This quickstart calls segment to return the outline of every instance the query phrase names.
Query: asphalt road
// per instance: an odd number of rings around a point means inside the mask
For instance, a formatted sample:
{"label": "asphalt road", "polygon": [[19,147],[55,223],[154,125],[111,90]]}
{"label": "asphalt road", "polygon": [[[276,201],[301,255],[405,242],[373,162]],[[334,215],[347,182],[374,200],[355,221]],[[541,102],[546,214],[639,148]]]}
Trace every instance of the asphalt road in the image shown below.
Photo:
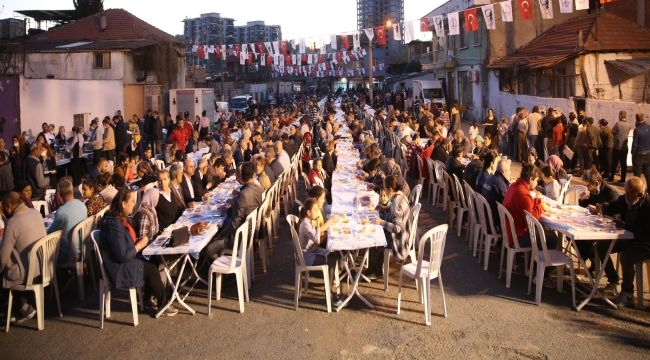
{"label": "asphalt road", "polygon": [[[294,359],[299,358],[340,359],[427,358],[585,359],[600,355],[622,359],[650,359],[650,314],[648,310],[610,309],[597,300],[580,312],[571,309],[570,287],[566,285],[564,294],[558,294],[555,289],[543,289],[541,307],[533,304],[533,295],[526,295],[527,279],[521,274],[514,274],[511,289],[505,289],[505,281],[497,278],[498,255],[491,255],[489,271],[485,272],[468,250],[464,238],[458,239],[455,233],[448,234],[442,270],[449,316],[442,318],[440,292],[435,280],[432,289],[433,326],[425,327],[422,307],[417,300],[417,293],[412,282],[403,291],[402,314],[396,316],[397,279],[398,267],[392,266],[389,291],[384,293],[382,283],[362,284],[362,290],[377,306],[373,311],[355,299],[339,313],[327,313],[322,288],[317,283],[302,297],[298,311],[293,308],[293,256],[288,232],[284,224],[280,236],[271,253],[268,273],[257,276],[244,314],[239,314],[234,281],[225,280],[222,300],[213,303],[212,315],[207,317],[207,290],[202,286],[194,290],[188,301],[198,312],[193,316],[182,311],[176,317],[156,319],[140,313],[140,325],[135,328],[130,325],[131,316],[127,293],[118,291],[113,296],[113,314],[102,331],[98,327],[98,302],[91,288],[85,303],[79,304],[74,287],[63,294],[64,318],[57,318],[54,302],[46,295],[47,312],[44,331],[38,333],[35,320],[12,326],[10,332],[0,334],[0,350],[4,359],[65,358],[117,358],[124,359],[173,358]],[[419,223],[420,233],[441,222],[441,211],[425,204]]]}

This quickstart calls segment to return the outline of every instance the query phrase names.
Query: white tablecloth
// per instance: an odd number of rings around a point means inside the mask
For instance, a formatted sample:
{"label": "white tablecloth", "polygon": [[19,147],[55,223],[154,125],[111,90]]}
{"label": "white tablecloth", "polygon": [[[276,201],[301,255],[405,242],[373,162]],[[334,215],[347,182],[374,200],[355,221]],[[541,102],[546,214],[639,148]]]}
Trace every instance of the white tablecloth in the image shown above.
{"label": "white tablecloth", "polygon": [[634,239],[634,234],[626,230],[615,228],[611,219],[603,218],[596,215],[590,215],[587,209],[579,206],[563,205],[560,207],[553,207],[540,218],[540,222],[549,229],[558,231],[575,240],[601,240],[624,239]]}

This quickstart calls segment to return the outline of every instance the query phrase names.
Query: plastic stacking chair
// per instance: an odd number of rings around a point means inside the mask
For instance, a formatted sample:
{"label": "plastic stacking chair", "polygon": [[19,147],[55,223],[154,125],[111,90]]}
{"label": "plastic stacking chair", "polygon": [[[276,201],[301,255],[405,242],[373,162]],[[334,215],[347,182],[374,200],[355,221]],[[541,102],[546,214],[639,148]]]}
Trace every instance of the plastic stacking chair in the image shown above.
{"label": "plastic stacking chair", "polygon": [[[257,235],[256,226],[258,215],[258,210],[260,209],[256,209],[248,215],[245,220],[245,223],[249,224],[247,246],[246,256],[245,260],[246,264],[245,268],[246,272],[246,277],[247,279],[246,284],[250,290],[251,285],[253,280],[255,264],[254,247],[256,240]],[[266,249],[261,247],[260,252],[264,257]],[[265,263],[265,259],[263,257],[262,262]]]}
{"label": "plastic stacking chair", "polygon": [[444,163],[439,161],[435,160],[432,161],[434,168],[434,172],[437,184],[438,184],[438,191],[434,194],[433,203],[434,206],[438,206],[440,204],[444,209],[446,204],[444,203],[445,199],[445,194],[446,190],[445,185],[445,180],[443,175],[444,169]]}
{"label": "plastic stacking chair", "polygon": [[409,202],[411,206],[416,206],[414,205],[420,202],[420,200],[422,189],[422,184],[417,184],[412,190],[410,193],[409,198]]}
{"label": "plastic stacking chair", "polygon": [[456,190],[456,197],[457,203],[456,207],[457,213],[456,211],[457,227],[457,236],[460,237],[461,235],[463,221],[465,218],[464,214],[469,213],[469,207],[466,200],[464,192],[459,179],[458,179],[455,174],[452,175],[453,181],[452,187],[453,185]]}
{"label": "plastic stacking chair", "polygon": [[443,175],[445,186],[445,190],[443,204],[443,208],[445,212],[446,210],[448,223],[452,228],[455,218],[455,211],[457,207],[458,200],[457,191],[453,178],[445,171],[443,169]]}
{"label": "plastic stacking chair", "polygon": [[246,257],[247,242],[249,238],[249,228],[253,224],[248,220],[252,218],[247,218],[247,221],[243,222],[235,232],[233,248],[231,253],[218,257],[211,265],[209,271],[208,294],[208,316],[211,312],[213,273],[215,276],[216,287],[215,292],[217,302],[221,297],[222,274],[235,274],[237,286],[240,313],[244,313],[244,302],[249,300],[248,288],[247,284]]}
{"label": "plastic stacking chair", "polygon": [[[402,280],[403,276],[416,280],[416,285],[421,292],[421,299],[424,305],[425,321],[426,325],[431,325],[430,292],[430,281],[437,278],[442,296],[443,308],[443,314],[446,319],[447,312],[441,273],[440,271],[443,255],[446,236],[448,228],[448,224],[444,224],[435,227],[426,232],[420,239],[417,257],[417,262],[403,265],[400,271],[397,305],[397,314],[400,315]],[[425,260],[424,254],[428,248],[428,260]]]}
{"label": "plastic stacking chair", "polygon": [[[58,287],[55,270],[55,265],[62,231],[58,230],[38,240],[32,247],[29,253],[29,259],[27,275],[24,283],[15,285],[8,289],[8,303],[6,325],[5,331],[9,332],[13,295],[13,291],[33,291],[35,297],[37,317],[37,323],[39,331],[44,329],[44,288],[48,286],[53,285],[59,316],[62,317]],[[25,270],[19,255],[15,250],[12,254],[22,273],[24,274]],[[40,281],[36,282],[40,276]]]}
{"label": "plastic stacking chair", "polygon": [[50,207],[47,201],[43,200],[33,200],[32,203],[35,209],[41,213],[44,217],[49,215],[50,213]]}
{"label": "plastic stacking chair", "polygon": [[[328,264],[311,266],[306,265],[296,229],[297,228],[299,219],[294,215],[291,214],[286,216],[286,219],[290,226],[289,226],[291,233],[294,247],[295,263],[295,294],[294,298],[295,302],[295,309],[298,310],[298,302],[302,292],[303,274],[305,274],[304,279],[305,284],[304,286],[305,290],[307,289],[309,280],[308,276],[309,272],[316,271],[322,272],[323,276],[324,288],[328,313],[331,313],[331,299],[329,273],[329,268]],[[338,286],[339,282],[338,277],[338,271],[335,271],[335,286]]]}
{"label": "plastic stacking chair", "polygon": [[463,186],[465,190],[466,203],[467,203],[469,215],[468,216],[468,223],[466,236],[466,240],[468,243],[468,247],[471,251],[474,241],[478,241],[477,238],[480,234],[480,226],[475,200],[475,192],[467,182],[463,180]]}
{"label": "plastic stacking chair", "polygon": [[474,243],[474,253],[476,256],[477,245],[482,245],[484,266],[484,270],[488,271],[489,258],[491,247],[497,244],[502,237],[501,233],[498,232],[493,217],[491,208],[486,199],[479,193],[474,193],[475,204],[479,218],[481,233],[479,244]]}
{"label": "plastic stacking chair", "polygon": [[[103,264],[103,260],[97,241],[100,236],[100,230],[94,230],[91,234],[91,242],[94,249],[95,256],[99,269],[99,296],[100,318],[100,329],[103,329],[105,318],[110,318],[111,314],[111,298],[113,286],[105,271]],[[134,287],[128,288],[133,318],[133,326],[135,327],[139,325],[138,310],[138,294],[140,299],[142,299],[139,288]],[[140,307],[142,308],[142,302],[140,302]]]}
{"label": "plastic stacking chair", "polygon": [[[59,260],[58,268],[71,268],[75,270],[75,275],[77,282],[79,298],[83,302],[85,293],[84,290],[84,268],[87,258],[87,243],[95,223],[95,216],[90,216],[79,223],[72,229],[71,242],[68,258],[63,264]],[[77,249],[82,250],[77,255]]]}
{"label": "plastic stacking chair", "polygon": [[[540,305],[541,301],[541,296],[543,285],[545,267],[568,267],[571,275],[572,299],[573,307],[576,308],[575,293],[575,274],[573,266],[573,260],[568,256],[559,250],[549,249],[547,247],[545,235],[542,226],[536,218],[525,210],[525,214],[531,241],[532,253],[531,261],[529,271],[529,275],[528,294],[530,294],[532,286],[534,269],[534,263],[537,262],[536,277],[536,290],[535,301],[536,305]],[[558,289],[563,277],[558,275]]]}
{"label": "plastic stacking chair", "polygon": [[[530,252],[532,251],[530,247],[521,247],[519,244],[515,229],[513,217],[509,211],[501,203],[497,203],[502,233],[505,234],[502,243],[499,271],[499,278],[502,277],[504,262],[504,252],[507,256],[506,281],[506,287],[510,288],[514,260],[516,253],[524,253],[525,257],[524,269],[526,277],[528,274],[528,264]],[[513,245],[509,245],[508,237],[513,239]]]}
{"label": "plastic stacking chair", "polygon": [[425,179],[424,176],[423,172],[424,164],[423,160],[421,156],[417,154],[413,154],[415,155],[417,160],[418,172],[417,174],[413,174],[415,179],[415,175],[417,175],[417,183],[422,184],[423,184]]}
{"label": "plastic stacking chair", "polygon": [[578,205],[581,194],[582,194],[588,191],[587,187],[583,185],[575,184],[577,185],[569,185],[564,195],[563,200],[563,204],[570,205]]}
{"label": "plastic stacking chair", "polygon": [[[416,261],[415,246],[415,242],[417,235],[419,213],[421,209],[422,204],[418,203],[413,207],[412,207],[408,221],[405,225],[409,230],[408,244],[404,244],[408,247],[408,255],[411,259],[411,263]],[[397,244],[393,243],[393,249],[388,248],[384,249],[384,269],[383,273],[384,279],[384,290],[387,291],[388,289],[388,279],[390,267],[390,259],[393,254],[394,249],[396,252],[396,245]]]}

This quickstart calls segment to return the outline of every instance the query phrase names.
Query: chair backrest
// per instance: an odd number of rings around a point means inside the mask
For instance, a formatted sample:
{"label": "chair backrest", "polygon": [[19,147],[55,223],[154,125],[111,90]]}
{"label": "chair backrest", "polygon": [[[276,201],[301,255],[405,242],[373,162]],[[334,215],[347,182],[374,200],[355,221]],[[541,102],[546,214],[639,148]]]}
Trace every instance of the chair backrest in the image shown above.
{"label": "chair backrest", "polygon": [[[500,221],[501,225],[501,230],[503,235],[503,240],[507,246],[512,248],[519,249],[521,248],[518,240],[514,223],[514,220],[511,213],[509,211],[503,204],[497,202],[497,207]],[[510,246],[508,239],[513,239],[513,246]]]}
{"label": "chair backrest", "polygon": [[98,243],[101,234],[101,230],[93,230],[90,235],[90,240],[94,250],[95,256],[95,260],[100,270],[99,274],[100,280],[107,282],[108,286],[112,287],[110,280],[107,276],[103,264],[103,260],[100,249]]}
{"label": "chair backrest", "polygon": [[421,156],[417,154],[414,154],[415,158],[416,156],[418,167],[418,179],[422,179],[424,177],[423,170],[423,161]]}
{"label": "chair backrest", "polygon": [[47,201],[41,200],[33,200],[32,203],[35,209],[44,216],[48,216],[50,213],[50,207]]}
{"label": "chair backrest", "polygon": [[483,234],[495,236],[497,235],[496,227],[494,221],[491,208],[489,204],[485,198],[480,194],[474,191],[474,196],[475,204],[481,225],[481,230]]}
{"label": "chair backrest", "polygon": [[477,220],[476,206],[475,201],[475,192],[468,183],[464,180],[463,181],[463,187],[465,191],[465,197],[468,210],[471,218],[475,220]]}
{"label": "chair backrest", "polygon": [[[71,265],[79,261],[84,262],[85,251],[85,247],[88,239],[93,228],[95,223],[95,216],[91,216],[79,222],[72,230],[71,243],[71,249],[68,255],[67,264]],[[81,249],[80,253],[76,254],[77,249]]]}
{"label": "chair backrest", "polygon": [[412,208],[410,212],[410,216],[407,222],[406,226],[409,230],[408,244],[405,246],[408,246],[408,255],[413,262],[417,261],[415,250],[415,246],[417,238],[418,223],[419,215],[421,209],[422,203],[416,203]]}
{"label": "chair backrest", "polygon": [[310,189],[311,187],[311,183],[310,183],[308,175],[303,172],[302,173],[302,178],[303,178],[306,190]]}
{"label": "chair backrest", "polygon": [[305,266],[305,262],[303,253],[300,244],[297,230],[298,226],[299,218],[292,214],[286,216],[287,223],[288,222],[291,233],[293,244],[295,260],[296,264],[301,266]]}
{"label": "chair backrest", "polygon": [[427,160],[426,158],[428,172],[429,176],[429,182],[432,183],[438,183],[438,178],[435,169],[435,164],[433,160],[429,158]]}
{"label": "chair backrest", "polygon": [[524,210],[530,238],[533,257],[537,259],[539,256],[539,248],[541,247],[542,252],[544,256],[544,259],[550,259],[545,236],[542,225],[533,215]]}
{"label": "chair backrest", "polygon": [[454,180],[451,177],[447,172],[443,170],[443,175],[445,186],[447,196],[451,199],[457,200],[458,199],[457,194],[457,190],[455,186]]}
{"label": "chair backrest", "polygon": [[110,209],[110,206],[106,206],[96,214],[95,215],[95,225],[98,225],[100,221],[108,210]]}
{"label": "chair backrest", "polygon": [[428,258],[429,264],[428,268],[429,274],[429,278],[432,279],[438,277],[443,257],[446,236],[448,229],[448,224],[441,224],[427,231],[420,239],[417,257],[417,264],[415,277],[420,279],[425,251],[427,248],[427,244],[429,244],[428,249]]}
{"label": "chair backrest", "polygon": [[569,179],[565,180],[567,181],[561,182],[561,187],[557,201],[560,203],[563,203],[565,195],[569,186],[570,186],[570,182],[572,177],[570,174]]}
{"label": "chair backrest", "polygon": [[248,225],[248,239],[247,246],[249,250],[252,246],[253,246],[257,232],[257,221],[259,209],[259,207],[258,207],[247,216],[245,221]]}
{"label": "chair backrest", "polygon": [[33,285],[35,277],[37,276],[36,270],[39,269],[41,281],[41,283],[45,286],[49,284],[52,277],[55,276],[55,265],[57,260],[59,245],[62,234],[62,230],[58,230],[39,239],[32,247],[29,253],[29,260],[27,276],[25,284],[25,287],[29,287]]}
{"label": "chair backrest", "polygon": [[568,186],[563,198],[563,204],[570,205],[578,205],[581,194],[588,192],[587,186],[577,184],[575,185],[570,185]]}
{"label": "chair backrest", "polygon": [[422,189],[422,184],[417,184],[412,190],[409,197],[409,202],[411,206],[415,206],[414,205],[419,203],[421,195]]}
{"label": "chair backrest", "polygon": [[249,236],[249,230],[254,224],[251,223],[252,216],[251,218],[250,215],[246,219],[237,229],[234,236],[234,241],[233,245],[230,266],[229,264],[230,272],[234,270],[237,264],[238,259],[242,261],[245,259]]}
{"label": "chair backrest", "polygon": [[445,180],[443,175],[444,169],[444,163],[443,165],[440,161],[434,160],[433,159],[433,164],[436,181],[438,182],[440,188],[445,188]]}
{"label": "chair backrest", "polygon": [[456,200],[458,200],[460,208],[468,208],[467,202],[466,201],[464,192],[462,187],[460,181],[455,174],[450,175],[452,176],[454,183],[453,185],[456,190],[456,196],[457,194]]}

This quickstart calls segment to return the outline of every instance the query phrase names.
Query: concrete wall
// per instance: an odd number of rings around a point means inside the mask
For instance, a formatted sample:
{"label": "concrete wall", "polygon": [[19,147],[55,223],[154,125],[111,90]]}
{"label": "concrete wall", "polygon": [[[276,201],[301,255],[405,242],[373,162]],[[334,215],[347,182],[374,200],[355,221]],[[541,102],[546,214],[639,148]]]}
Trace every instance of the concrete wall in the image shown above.
{"label": "concrete wall", "polygon": [[144,113],[145,109],[144,101],[144,85],[124,85],[124,103],[123,114],[126,119],[131,119],[132,115],[136,114],[140,117],[142,117]]}
{"label": "concrete wall", "polygon": [[628,121],[634,124],[634,115],[639,112],[645,114],[646,119],[648,119],[650,115],[650,104],[642,104],[629,102],[596,100],[587,99],[585,109],[587,116],[592,116],[596,121],[602,118],[606,119],[608,121],[608,125],[613,126],[618,119],[619,111],[624,110],[627,112]]}
{"label": "concrete wall", "polygon": [[29,79],[21,78],[20,83],[20,120],[22,130],[31,130],[33,136],[41,132],[41,122],[46,122],[65,126],[68,131],[73,127],[73,114],[84,113],[90,113],[90,117],[102,117],[108,115],[112,116],[117,109],[124,110],[124,88],[121,80],[67,80],[45,79]]}
{"label": "concrete wall", "polygon": [[111,67],[108,69],[93,69],[93,52],[80,52],[78,53],[36,53],[28,54],[27,57],[24,76],[29,79],[45,79],[49,76],[53,76],[56,79],[79,80],[120,80],[124,78],[125,57],[123,52],[111,52]]}
{"label": "concrete wall", "polygon": [[[587,76],[589,89],[592,96],[602,100],[620,100],[638,103],[643,102],[643,89],[646,85],[643,73],[633,78],[621,71],[605,64],[606,60],[621,60],[639,58],[646,58],[650,55],[647,53],[616,53],[588,54],[584,56],[584,70]],[[646,92],[646,100],[650,97],[650,92]],[[602,92],[596,89],[602,89]]]}

